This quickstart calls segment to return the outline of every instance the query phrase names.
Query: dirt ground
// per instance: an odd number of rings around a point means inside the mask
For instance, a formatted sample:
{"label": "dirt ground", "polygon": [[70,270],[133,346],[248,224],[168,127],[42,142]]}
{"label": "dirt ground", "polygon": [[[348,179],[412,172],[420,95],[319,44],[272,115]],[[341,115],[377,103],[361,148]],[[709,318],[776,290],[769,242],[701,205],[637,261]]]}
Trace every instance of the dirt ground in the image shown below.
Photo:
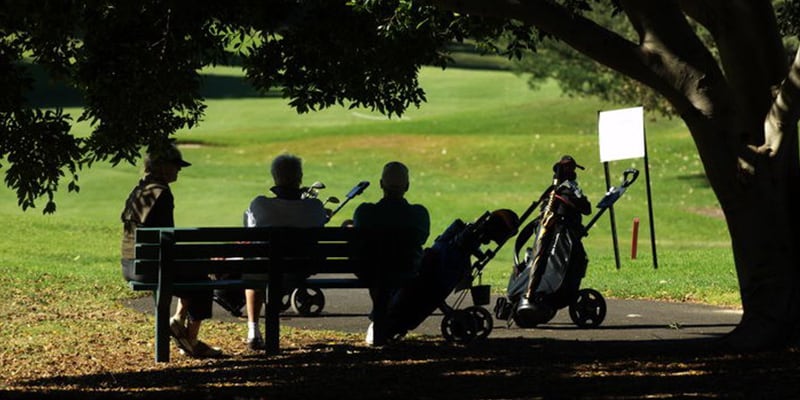
{"label": "dirt ground", "polygon": [[121,347],[124,351],[99,353],[62,360],[50,370],[44,367],[5,377],[0,392],[1,399],[79,398],[84,400],[121,398],[160,399],[389,399],[569,399],[753,398],[776,399],[800,398],[800,358],[796,349],[743,355],[723,351],[714,339],[663,341],[595,342],[521,338],[494,338],[464,346],[451,345],[438,338],[413,338],[379,349],[365,346],[360,336],[294,330],[282,337],[283,353],[270,357],[245,351],[237,334],[224,335],[223,348],[238,349],[223,358],[211,360],[194,360],[173,352],[173,361],[167,364],[155,364],[152,359],[152,346]]}

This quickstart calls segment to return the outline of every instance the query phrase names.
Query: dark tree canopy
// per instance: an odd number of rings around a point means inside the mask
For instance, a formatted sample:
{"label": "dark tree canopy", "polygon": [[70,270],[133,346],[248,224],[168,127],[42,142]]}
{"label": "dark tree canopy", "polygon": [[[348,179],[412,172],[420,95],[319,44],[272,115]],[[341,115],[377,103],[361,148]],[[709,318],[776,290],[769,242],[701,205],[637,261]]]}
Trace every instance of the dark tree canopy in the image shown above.
{"label": "dark tree canopy", "polygon": [[[426,100],[416,78],[421,65],[447,66],[446,45],[469,38],[477,39],[487,50],[518,56],[526,49],[533,49],[541,34],[529,25],[514,20],[461,15],[415,1],[283,0],[218,2],[162,0],[140,1],[44,1],[38,2],[0,1],[0,68],[4,72],[0,84],[7,95],[0,104],[0,148],[6,185],[15,190],[22,209],[33,207],[38,198],[47,197],[44,213],[55,211],[54,195],[65,174],[70,174],[68,190],[78,190],[78,170],[98,161],[134,163],[144,146],[162,147],[176,130],[193,127],[201,120],[205,107],[201,94],[201,68],[235,60],[243,65],[249,82],[258,90],[279,89],[297,111],[302,113],[336,105],[371,108],[392,117]],[[65,84],[81,93],[84,109],[80,116],[33,109],[26,98],[32,87],[30,68],[33,63],[45,69],[50,79]],[[77,138],[69,131],[73,121],[90,121],[92,128],[91,137]],[[579,8],[580,2],[567,2],[570,8]]]}
{"label": "dark tree canopy", "polygon": [[[202,67],[227,62],[233,57],[240,57],[250,82],[260,91],[278,87],[300,113],[336,105],[373,108],[389,115],[400,114],[411,105],[418,106],[426,98],[416,79],[419,65],[446,65],[446,55],[440,51],[460,29],[451,15],[434,13],[431,8],[389,3],[368,2],[368,7],[328,0],[210,1],[88,1],[0,1],[0,86],[5,94],[0,102],[0,152],[6,185],[16,190],[21,208],[33,207],[38,198],[47,196],[46,212],[55,211],[53,196],[65,172],[70,174],[69,190],[77,190],[77,170],[98,161],[135,162],[143,146],[163,146],[177,129],[194,127],[200,120],[205,107],[200,92]],[[69,116],[57,111],[42,111],[31,107],[26,98],[32,87],[30,64],[42,65],[51,78],[80,91],[86,108],[80,116]],[[77,138],[69,132],[73,119],[91,121],[92,133],[88,138]]]}

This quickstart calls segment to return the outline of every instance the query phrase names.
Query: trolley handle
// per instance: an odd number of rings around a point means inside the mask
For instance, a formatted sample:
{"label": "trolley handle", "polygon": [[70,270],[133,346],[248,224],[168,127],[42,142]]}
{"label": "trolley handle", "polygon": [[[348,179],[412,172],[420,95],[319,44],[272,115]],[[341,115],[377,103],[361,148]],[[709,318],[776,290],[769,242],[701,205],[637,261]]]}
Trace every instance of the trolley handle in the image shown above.
{"label": "trolley handle", "polygon": [[632,168],[627,168],[623,173],[623,177],[621,187],[626,188],[635,182],[639,175],[639,170]]}

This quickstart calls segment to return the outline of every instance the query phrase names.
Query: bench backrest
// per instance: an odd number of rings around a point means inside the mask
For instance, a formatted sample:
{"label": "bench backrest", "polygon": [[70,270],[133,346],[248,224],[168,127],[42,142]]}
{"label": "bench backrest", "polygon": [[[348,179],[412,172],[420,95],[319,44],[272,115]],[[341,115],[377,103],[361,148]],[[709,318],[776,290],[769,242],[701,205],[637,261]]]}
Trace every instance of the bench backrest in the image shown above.
{"label": "bench backrest", "polygon": [[388,249],[395,243],[398,233],[393,232],[337,227],[296,228],[260,227],[253,228],[231,227],[211,227],[207,228],[140,228],[136,230],[135,273],[157,275],[159,265],[164,264],[176,269],[189,268],[206,273],[262,273],[279,265],[284,272],[355,272],[374,267],[380,252],[364,251],[365,247],[380,243]]}

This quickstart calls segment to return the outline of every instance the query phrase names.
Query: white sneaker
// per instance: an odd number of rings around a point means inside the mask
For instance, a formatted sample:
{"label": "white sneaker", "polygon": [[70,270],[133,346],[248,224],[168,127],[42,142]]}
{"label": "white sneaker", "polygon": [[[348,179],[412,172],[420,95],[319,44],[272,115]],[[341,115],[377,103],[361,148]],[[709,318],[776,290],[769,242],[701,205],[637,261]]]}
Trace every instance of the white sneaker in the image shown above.
{"label": "white sneaker", "polygon": [[366,340],[365,340],[368,345],[373,345],[374,343],[373,323],[371,322],[368,327],[367,331],[366,332]]}

